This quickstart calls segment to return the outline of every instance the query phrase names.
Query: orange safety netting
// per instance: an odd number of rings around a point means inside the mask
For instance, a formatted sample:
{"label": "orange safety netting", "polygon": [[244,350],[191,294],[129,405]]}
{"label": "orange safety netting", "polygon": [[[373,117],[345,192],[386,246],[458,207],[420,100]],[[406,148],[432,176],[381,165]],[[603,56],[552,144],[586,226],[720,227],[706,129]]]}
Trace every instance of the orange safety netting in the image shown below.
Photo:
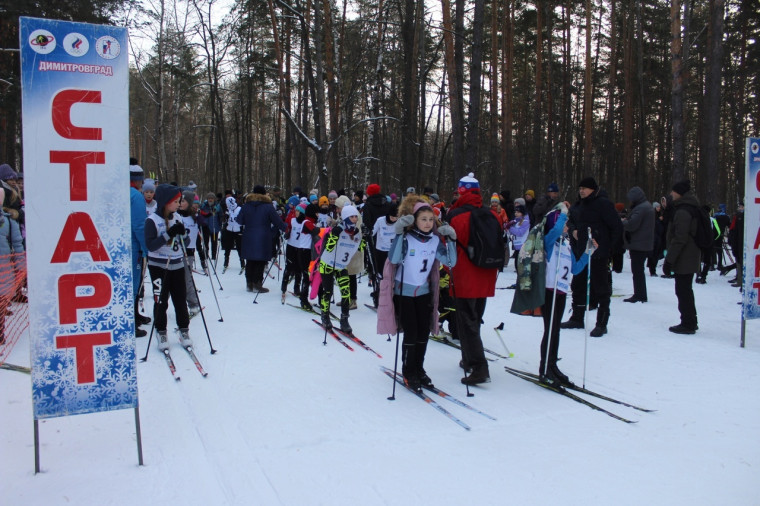
{"label": "orange safety netting", "polygon": [[16,343],[29,325],[29,318],[26,291],[26,278],[27,274],[24,255],[20,254],[0,255],[0,366],[4,363]]}

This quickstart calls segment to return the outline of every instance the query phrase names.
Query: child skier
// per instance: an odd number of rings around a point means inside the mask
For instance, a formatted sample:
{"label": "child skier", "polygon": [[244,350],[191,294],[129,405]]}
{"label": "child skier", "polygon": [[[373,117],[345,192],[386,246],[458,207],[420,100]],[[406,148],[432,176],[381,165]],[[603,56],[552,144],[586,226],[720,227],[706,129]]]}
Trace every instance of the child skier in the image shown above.
{"label": "child skier", "polygon": [[590,256],[596,247],[597,242],[593,241],[593,247],[584,252],[579,260],[573,255],[567,235],[567,216],[569,203],[562,202],[546,215],[545,219],[543,244],[546,263],[544,302],[542,308],[544,330],[540,348],[541,352],[539,375],[541,381],[553,386],[572,385],[567,376],[559,370],[557,365],[560,336],[560,325],[566,302],[566,295],[570,288],[572,274],[577,274],[588,264]]}
{"label": "child skier", "polygon": [[183,346],[191,346],[192,342],[188,332],[189,318],[186,302],[186,292],[183,248],[178,241],[185,241],[185,248],[189,243],[180,216],[176,214],[181,196],[179,188],[173,185],[161,184],[156,188],[155,197],[157,204],[156,212],[147,217],[145,224],[145,240],[148,250],[147,263],[152,282],[154,295],[154,324],[158,334],[158,349],[163,352],[169,348],[166,329],[168,301],[170,294],[174,306],[176,321],[180,334],[180,340]]}
{"label": "child skier", "polygon": [[[389,206],[385,216],[377,219],[373,228],[372,235],[375,239],[375,254],[373,260],[374,268],[378,274],[376,276],[378,281],[382,279],[382,272],[384,268],[393,239],[396,237],[395,224],[397,219],[398,207],[395,203]],[[374,306],[377,307],[378,303],[379,290],[373,289],[372,295]]]}
{"label": "child skier", "polygon": [[313,204],[311,216],[307,216],[307,206],[301,203],[296,208],[296,216],[288,223],[286,255],[286,265],[281,287],[282,293],[282,302],[284,303],[286,297],[287,285],[292,275],[295,279],[294,284],[294,294],[300,297],[301,308],[309,310],[313,309],[308,300],[309,284],[308,269],[311,258],[312,234],[319,230],[315,225]]}
{"label": "child skier", "polygon": [[[448,225],[443,225],[435,231],[435,215],[432,207],[424,201],[415,202],[411,214],[402,214],[395,223],[396,237],[392,243],[380,288],[380,304],[378,310],[378,333],[387,334],[397,332],[399,325],[403,330],[402,374],[406,385],[417,392],[423,387],[432,387],[432,382],[423,367],[429,332],[438,332],[439,262],[452,266],[456,263],[456,232]],[[402,204],[401,213],[407,212]],[[445,243],[441,237],[448,238]]]}
{"label": "child skier", "polygon": [[348,321],[351,299],[348,273],[347,268],[352,257],[359,251],[363,251],[365,244],[361,232],[356,224],[359,220],[359,214],[355,206],[345,205],[341,211],[341,223],[333,227],[325,238],[325,246],[320,258],[319,267],[322,288],[320,301],[322,325],[328,330],[332,330],[329,308],[333,293],[333,282],[337,281],[341,296],[341,308],[340,329],[346,333],[351,333],[352,329]]}
{"label": "child skier", "polygon": [[186,250],[187,254],[185,269],[186,299],[188,304],[188,312],[191,317],[197,315],[200,311],[201,307],[192,277],[195,264],[195,247],[199,233],[197,210],[193,206],[195,194],[191,191],[184,191],[177,212],[186,231],[187,238],[189,239],[189,245]]}

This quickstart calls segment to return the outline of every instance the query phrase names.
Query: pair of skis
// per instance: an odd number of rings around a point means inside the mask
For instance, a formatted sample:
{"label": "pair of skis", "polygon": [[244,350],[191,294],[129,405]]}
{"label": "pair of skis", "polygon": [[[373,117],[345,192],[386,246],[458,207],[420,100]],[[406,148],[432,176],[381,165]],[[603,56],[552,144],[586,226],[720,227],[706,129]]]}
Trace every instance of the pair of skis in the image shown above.
{"label": "pair of skis", "polygon": [[[203,377],[207,377],[208,374],[203,367],[196,355],[192,346],[192,345],[187,346],[183,345],[181,346],[188,354],[199,372]],[[162,352],[163,355],[172,375],[177,382],[181,379],[179,375],[177,375],[176,367],[170,353],[168,349]]]}
{"label": "pair of skis", "polygon": [[[461,346],[448,338],[451,334],[442,331],[440,335],[436,335],[430,334],[429,339],[439,343],[444,344],[457,349],[461,350]],[[509,358],[505,356],[484,347],[484,351],[489,354],[493,355],[499,358]],[[497,360],[496,358],[486,357],[487,360],[492,362]]]}
{"label": "pair of skis", "polygon": [[[471,430],[470,426],[447,410],[424,392],[415,391],[406,385],[401,374],[397,372],[394,377],[394,371],[388,367],[380,366],[381,370],[389,377],[393,379],[398,383],[432,407],[451,420],[459,425],[466,430]],[[434,395],[442,398],[468,410],[495,421],[496,418],[480,410],[433,386],[429,387],[424,387],[424,389]]]}
{"label": "pair of skis", "polygon": [[512,375],[530,382],[576,401],[587,406],[592,409],[606,414],[611,417],[626,423],[637,423],[637,421],[628,419],[616,414],[571,392],[571,390],[613,403],[640,411],[650,413],[655,411],[603,395],[585,388],[574,385],[567,385],[563,386],[547,384],[541,381],[538,375],[525,371],[520,370],[505,366],[505,370]]}
{"label": "pair of skis", "polygon": [[355,350],[345,341],[341,337],[341,335],[357,344],[364,349],[374,354],[379,358],[383,357],[352,333],[347,333],[340,329],[335,327],[331,330],[326,329],[322,323],[315,319],[311,320],[319,326],[319,327],[326,331],[334,338],[345,347],[351,351]]}

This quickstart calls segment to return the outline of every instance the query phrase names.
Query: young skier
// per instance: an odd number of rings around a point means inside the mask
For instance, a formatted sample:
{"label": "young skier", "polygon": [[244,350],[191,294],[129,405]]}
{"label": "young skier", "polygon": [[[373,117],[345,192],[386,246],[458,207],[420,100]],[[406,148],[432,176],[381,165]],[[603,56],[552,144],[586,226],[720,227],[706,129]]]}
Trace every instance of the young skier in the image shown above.
{"label": "young skier", "polygon": [[[398,327],[397,318],[403,331],[402,373],[406,385],[416,391],[421,391],[422,386],[431,387],[432,382],[423,367],[429,332],[438,332],[439,262],[452,266],[456,263],[456,232],[448,225],[443,225],[435,231],[435,215],[432,207],[424,201],[417,201],[408,215],[402,205],[401,215],[395,223],[396,236],[391,247],[380,287],[380,304],[378,310],[378,333],[384,334],[395,333]],[[448,238],[445,243],[441,237]]]}
{"label": "young skier", "polygon": [[185,346],[193,345],[188,331],[189,317],[186,302],[186,292],[184,263],[182,247],[178,241],[185,241],[185,247],[190,242],[185,235],[185,228],[181,221],[180,216],[176,214],[181,196],[179,188],[173,185],[161,184],[156,188],[155,197],[158,209],[145,220],[145,240],[148,250],[147,263],[152,282],[154,294],[154,324],[158,334],[158,349],[163,351],[169,348],[166,329],[168,301],[170,294],[174,308],[177,326],[179,329],[181,343]]}
{"label": "young skier", "polygon": [[[373,262],[377,275],[378,281],[382,279],[382,272],[384,268],[393,239],[396,237],[395,224],[397,219],[398,207],[395,203],[389,206],[385,216],[376,220],[372,232],[375,244]],[[378,303],[379,290],[373,290],[372,295],[374,306],[377,307]]]}
{"label": "young skier", "polygon": [[359,220],[359,214],[355,206],[345,205],[341,211],[341,223],[333,227],[325,238],[324,249],[320,257],[319,268],[322,289],[320,301],[322,325],[329,330],[333,329],[329,312],[333,291],[333,282],[337,281],[341,296],[341,310],[340,327],[343,332],[351,333],[352,329],[348,321],[351,299],[349,283],[350,283],[347,267],[353,256],[359,251],[363,251],[365,244],[360,231],[356,224]]}
{"label": "young skier", "polygon": [[540,350],[541,356],[540,360],[539,375],[541,381],[553,386],[572,385],[568,378],[557,366],[561,319],[565,309],[567,293],[570,289],[572,275],[581,272],[588,263],[590,256],[596,247],[596,242],[592,240],[593,248],[583,253],[579,260],[573,255],[567,235],[567,218],[569,203],[562,202],[546,215],[544,229],[543,246],[546,264],[544,302],[542,308],[542,315],[544,323],[544,330]]}
{"label": "young skier", "polygon": [[294,294],[300,298],[301,308],[309,310],[313,309],[308,300],[309,284],[308,269],[311,258],[311,251],[313,234],[320,229],[315,227],[314,209],[312,204],[311,216],[307,216],[307,205],[299,204],[296,208],[296,216],[288,223],[286,255],[286,265],[281,287],[282,293],[282,300],[284,304],[288,284],[292,275],[295,279],[294,284]]}
{"label": "young skier", "polygon": [[245,260],[243,259],[241,251],[242,247],[242,238],[241,225],[236,221],[241,209],[234,196],[230,196],[225,200],[227,211],[227,222],[225,227],[222,232],[222,247],[224,251],[224,255],[223,274],[229,266],[229,261],[231,250],[234,249],[238,252],[241,268],[241,275],[245,267]]}
{"label": "young skier", "polygon": [[186,234],[189,240],[189,244],[186,250],[187,254],[187,261],[185,265],[185,273],[186,295],[188,306],[188,312],[191,317],[197,315],[200,311],[201,306],[197,295],[193,281],[192,274],[195,264],[195,247],[199,233],[197,213],[193,206],[195,194],[191,191],[184,191],[177,212],[186,231]]}

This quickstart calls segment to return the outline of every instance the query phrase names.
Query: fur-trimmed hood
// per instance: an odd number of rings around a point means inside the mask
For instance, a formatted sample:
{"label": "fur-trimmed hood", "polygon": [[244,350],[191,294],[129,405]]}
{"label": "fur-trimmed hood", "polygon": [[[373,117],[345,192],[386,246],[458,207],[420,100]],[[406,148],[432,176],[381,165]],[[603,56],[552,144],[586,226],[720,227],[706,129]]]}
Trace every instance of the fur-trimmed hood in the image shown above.
{"label": "fur-trimmed hood", "polygon": [[411,194],[405,197],[404,197],[401,203],[398,207],[398,216],[409,215],[414,214],[414,207],[417,203],[421,202],[428,203],[420,196]]}
{"label": "fur-trimmed hood", "polygon": [[261,202],[271,204],[272,202],[271,198],[268,195],[255,193],[251,193],[246,196],[245,201],[246,203],[251,202]]}

